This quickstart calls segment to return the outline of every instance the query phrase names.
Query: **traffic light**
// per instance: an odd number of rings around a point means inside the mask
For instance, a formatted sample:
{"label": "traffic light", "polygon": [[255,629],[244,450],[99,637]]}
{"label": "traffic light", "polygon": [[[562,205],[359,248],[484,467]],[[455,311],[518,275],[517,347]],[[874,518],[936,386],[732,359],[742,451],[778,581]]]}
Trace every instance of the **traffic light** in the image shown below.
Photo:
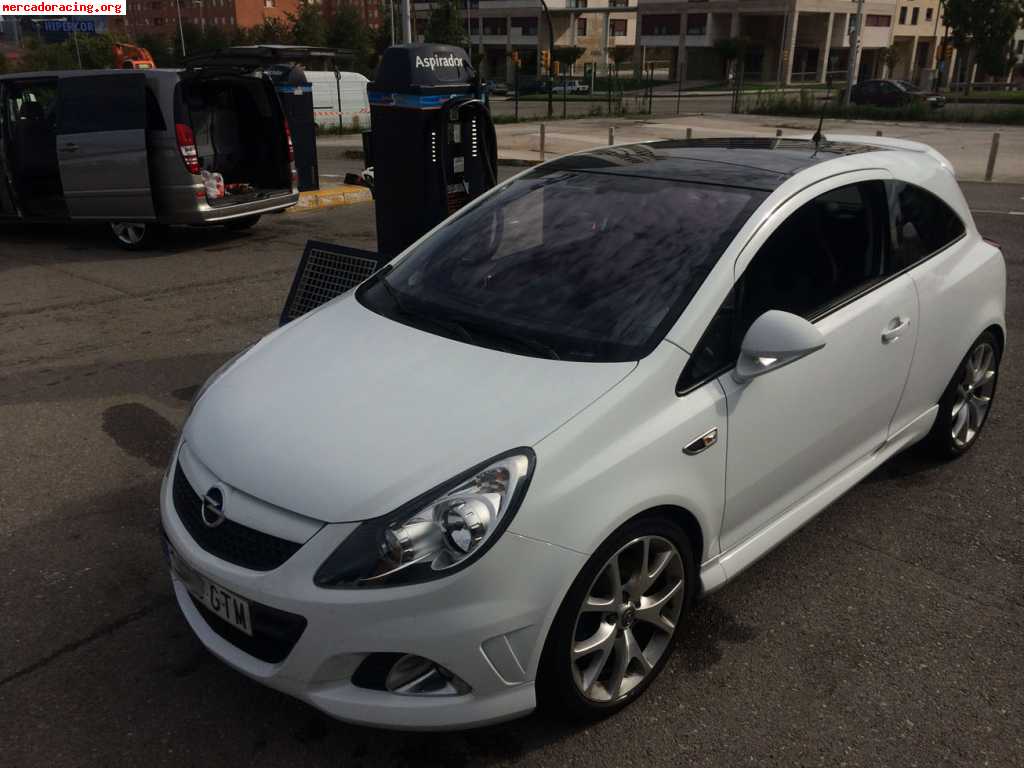
{"label": "traffic light", "polygon": [[551,54],[549,50],[541,50],[541,60],[542,66],[544,70],[550,71],[551,63]]}

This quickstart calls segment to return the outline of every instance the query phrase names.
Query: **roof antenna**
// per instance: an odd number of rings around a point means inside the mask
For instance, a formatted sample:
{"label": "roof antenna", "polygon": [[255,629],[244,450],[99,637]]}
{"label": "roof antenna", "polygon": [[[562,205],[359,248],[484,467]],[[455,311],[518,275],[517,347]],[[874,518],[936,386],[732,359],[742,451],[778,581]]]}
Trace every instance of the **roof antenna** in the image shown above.
{"label": "roof antenna", "polygon": [[822,131],[823,123],[827,106],[831,98],[831,93],[833,82],[832,74],[828,74],[826,78],[826,96],[823,101],[819,118],[819,123],[816,131],[812,138],[815,145],[815,152],[819,149],[822,142],[827,140]]}

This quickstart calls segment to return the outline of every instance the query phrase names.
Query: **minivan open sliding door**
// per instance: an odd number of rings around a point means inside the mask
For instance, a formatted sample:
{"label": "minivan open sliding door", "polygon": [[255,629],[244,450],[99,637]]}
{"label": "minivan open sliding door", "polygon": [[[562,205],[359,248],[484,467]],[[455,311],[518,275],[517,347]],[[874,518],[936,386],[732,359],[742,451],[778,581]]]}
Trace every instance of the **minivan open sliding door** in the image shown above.
{"label": "minivan open sliding door", "polygon": [[70,217],[77,219],[99,219],[109,221],[143,221],[156,219],[151,193],[146,134],[146,86],[144,74],[119,72],[108,74],[61,77],[58,88],[57,148],[62,184]]}

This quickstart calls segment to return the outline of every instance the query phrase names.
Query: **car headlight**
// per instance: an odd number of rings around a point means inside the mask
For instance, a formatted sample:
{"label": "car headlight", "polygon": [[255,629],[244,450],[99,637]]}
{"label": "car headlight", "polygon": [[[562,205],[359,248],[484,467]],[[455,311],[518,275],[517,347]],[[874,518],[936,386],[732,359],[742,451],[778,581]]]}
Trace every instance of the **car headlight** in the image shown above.
{"label": "car headlight", "polygon": [[233,356],[212,373],[199,388],[190,403],[186,414],[185,421],[190,417],[196,405],[209,388],[240,358],[254,345],[250,344]]}
{"label": "car headlight", "polygon": [[470,564],[489,548],[508,525],[525,495],[535,462],[535,454],[528,448],[519,448],[483,463],[406,504],[384,517],[366,521],[348,536],[320,567],[313,578],[316,586],[333,588],[386,586],[424,581],[445,576]]}

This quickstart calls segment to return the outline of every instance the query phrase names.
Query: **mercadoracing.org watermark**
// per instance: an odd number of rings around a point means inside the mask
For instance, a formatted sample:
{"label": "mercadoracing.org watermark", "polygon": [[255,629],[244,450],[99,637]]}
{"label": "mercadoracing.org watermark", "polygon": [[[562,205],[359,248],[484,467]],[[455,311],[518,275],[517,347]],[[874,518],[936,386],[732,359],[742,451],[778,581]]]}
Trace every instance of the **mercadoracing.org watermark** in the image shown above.
{"label": "mercadoracing.org watermark", "polygon": [[126,2],[93,3],[71,2],[47,2],[43,0],[27,0],[20,2],[9,2],[0,0],[0,16],[10,15],[15,16],[23,15],[38,16],[88,15],[109,16],[124,16],[126,12]]}

